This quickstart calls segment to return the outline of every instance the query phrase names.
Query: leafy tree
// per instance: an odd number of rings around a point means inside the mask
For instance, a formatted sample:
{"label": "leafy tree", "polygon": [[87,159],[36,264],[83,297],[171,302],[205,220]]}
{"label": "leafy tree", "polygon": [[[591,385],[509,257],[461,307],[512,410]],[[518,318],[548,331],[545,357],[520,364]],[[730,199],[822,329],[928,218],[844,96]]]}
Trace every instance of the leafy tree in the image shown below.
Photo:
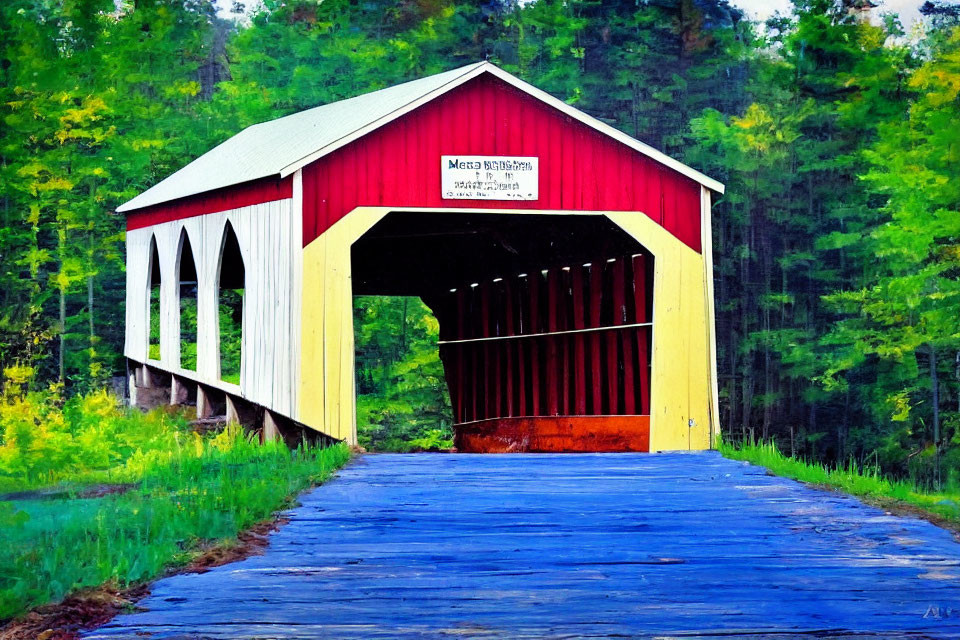
{"label": "leafy tree", "polygon": [[355,297],[354,308],[358,402],[358,435],[362,446],[384,450],[443,449],[452,447],[452,411],[437,350],[439,326],[435,317],[418,297]]}
{"label": "leafy tree", "polygon": [[[828,295],[826,299],[842,316],[821,339],[826,367],[820,378],[827,388],[838,388],[859,394],[874,421],[884,426],[877,439],[864,444],[884,451],[887,464],[904,470],[905,461],[920,453],[921,468],[913,472],[939,481],[939,465],[932,464],[944,447],[950,447],[951,476],[957,480],[960,442],[956,367],[960,362],[960,176],[956,170],[960,154],[960,108],[957,100],[960,89],[960,29],[955,29],[934,57],[915,72],[908,84],[917,93],[905,119],[892,119],[881,126],[879,140],[863,154],[872,164],[862,178],[876,192],[886,196],[882,217],[858,243],[872,260],[866,266],[865,286]],[[871,384],[856,387],[865,369],[875,371],[867,378]],[[955,399],[951,409],[941,416],[946,395]],[[954,381],[945,389],[942,379]]]}

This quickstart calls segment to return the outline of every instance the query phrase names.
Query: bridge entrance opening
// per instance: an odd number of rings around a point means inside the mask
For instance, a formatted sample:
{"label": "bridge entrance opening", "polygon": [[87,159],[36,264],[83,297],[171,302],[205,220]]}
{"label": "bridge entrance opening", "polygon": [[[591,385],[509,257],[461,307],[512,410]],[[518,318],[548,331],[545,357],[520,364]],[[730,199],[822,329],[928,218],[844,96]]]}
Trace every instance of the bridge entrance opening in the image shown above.
{"label": "bridge entrance opening", "polygon": [[649,431],[654,257],[602,214],[506,214],[437,212],[393,212],[384,217],[353,244],[351,253],[354,296],[416,296],[423,300],[439,322],[438,350],[449,394],[456,447],[462,451],[649,451]]}

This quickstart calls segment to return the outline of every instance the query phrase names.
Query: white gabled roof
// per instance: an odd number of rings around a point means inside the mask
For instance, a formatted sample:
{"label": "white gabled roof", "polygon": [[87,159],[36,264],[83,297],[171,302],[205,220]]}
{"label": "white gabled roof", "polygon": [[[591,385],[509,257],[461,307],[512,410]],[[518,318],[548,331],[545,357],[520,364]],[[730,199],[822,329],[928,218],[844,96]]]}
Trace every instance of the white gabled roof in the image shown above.
{"label": "white gabled roof", "polygon": [[483,73],[489,73],[600,132],[613,138],[719,193],[725,191],[722,184],[582,112],[487,62],[482,62],[318,107],[248,127],[118,208],[117,212],[125,212],[270,176],[285,177],[299,169]]}

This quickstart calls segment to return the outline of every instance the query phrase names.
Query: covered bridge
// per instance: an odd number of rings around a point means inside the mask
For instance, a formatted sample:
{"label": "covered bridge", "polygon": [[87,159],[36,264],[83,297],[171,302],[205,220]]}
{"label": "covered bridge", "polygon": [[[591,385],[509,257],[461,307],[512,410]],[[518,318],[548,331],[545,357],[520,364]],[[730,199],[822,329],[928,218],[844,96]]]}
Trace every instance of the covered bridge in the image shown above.
{"label": "covered bridge", "polygon": [[[440,320],[440,351],[454,413],[458,449],[479,451],[678,450],[709,448],[718,432],[710,216],[711,195],[724,186],[486,62],[482,62],[249,127],[117,209],[127,215],[127,305],[125,354],[131,366],[131,397],[169,384],[171,402],[196,402],[201,416],[217,411],[260,423],[268,437],[295,423],[347,442],[356,442],[352,295],[419,295]],[[235,333],[237,345],[227,346],[220,334]]]}

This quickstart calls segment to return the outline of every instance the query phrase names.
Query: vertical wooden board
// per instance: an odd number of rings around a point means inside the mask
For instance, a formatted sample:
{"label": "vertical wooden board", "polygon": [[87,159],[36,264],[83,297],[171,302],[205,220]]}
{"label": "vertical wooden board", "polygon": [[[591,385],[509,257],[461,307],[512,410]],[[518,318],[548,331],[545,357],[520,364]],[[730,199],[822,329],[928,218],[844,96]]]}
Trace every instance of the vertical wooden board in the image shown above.
{"label": "vertical wooden board", "polygon": [[[218,290],[220,258],[223,247],[224,232],[227,219],[226,211],[201,217],[201,242],[203,249],[201,257],[204,281],[199,285],[203,292],[202,299],[198,299],[198,375],[208,381],[219,381],[221,376],[220,359],[219,303]],[[199,339],[201,332],[205,337],[203,341]]]}
{"label": "vertical wooden board", "polygon": [[[634,351],[634,340],[631,331],[624,330],[617,333],[622,355],[623,387],[623,398],[624,414],[629,415],[637,414],[635,378],[636,361]],[[618,285],[615,278],[615,286],[621,299],[621,317],[624,324],[635,322],[632,312],[628,313],[628,307],[634,306],[634,301],[626,299],[627,292],[634,292],[632,268],[629,273],[629,286],[627,286],[626,275],[626,258],[619,258],[616,272],[620,274]]]}
{"label": "vertical wooden board", "polygon": [[718,382],[715,307],[713,251],[712,218],[711,207],[711,192],[706,188],[701,186],[701,254],[703,258],[706,305],[707,316],[706,323],[708,350],[707,354],[709,359],[708,366],[710,378],[710,447],[716,447],[719,441],[721,430],[718,394]]}
{"label": "vertical wooden board", "polygon": [[[543,339],[545,344],[546,354],[545,376],[546,380],[546,404],[547,415],[559,415],[559,400],[558,389],[559,379],[558,336],[548,336]],[[547,303],[546,311],[547,319],[546,331],[552,333],[557,331],[559,296],[559,270],[551,269],[546,273]]]}
{"label": "vertical wooden board", "polygon": [[[529,364],[530,384],[530,415],[543,415],[542,411],[540,387],[541,370],[540,355],[541,346],[539,338],[531,338],[529,342],[530,360]],[[542,275],[539,271],[533,271],[528,274],[529,292],[529,320],[528,333],[538,333],[542,331],[540,319],[540,300]]]}
{"label": "vertical wooden board", "polygon": [[334,233],[327,243],[327,267],[325,275],[326,289],[324,332],[326,364],[325,369],[326,377],[324,382],[327,388],[324,426],[332,436],[341,439],[345,438],[344,427],[340,422],[341,408],[345,393],[342,384],[342,369],[350,364],[343,361],[342,354],[343,327],[341,307],[347,298],[342,244],[343,240],[340,234]]}
{"label": "vertical wooden board", "polygon": [[[493,412],[490,417],[502,417],[504,404],[503,391],[503,377],[504,343],[489,343],[492,351],[492,363],[491,368],[493,376],[492,388]],[[502,327],[502,301],[498,284],[491,282],[488,286],[491,304],[489,309],[490,315],[490,335],[495,336],[501,335]]]}
{"label": "vertical wooden board", "polygon": [[140,290],[139,283],[141,269],[140,265],[139,234],[132,236],[133,231],[128,231],[125,235],[124,241],[126,254],[125,259],[125,325],[123,353],[126,358],[134,358],[139,350],[137,343],[139,324],[139,309],[140,303],[138,294]]}
{"label": "vertical wooden board", "polygon": [[325,348],[324,353],[325,362],[324,369],[325,376],[323,383],[326,388],[323,427],[324,431],[336,438],[343,438],[339,422],[341,395],[341,372],[342,360],[340,354],[341,326],[339,306],[343,301],[342,267],[340,263],[341,250],[339,246],[340,239],[334,233],[327,241],[327,258],[326,269],[323,273],[325,296],[323,331]]}
{"label": "vertical wooden board", "polygon": [[[464,345],[450,345],[451,353],[455,363],[456,399],[452,398],[455,421],[466,421],[466,414],[465,395],[467,387],[465,376],[465,359],[467,355],[467,350]],[[453,339],[464,339],[466,334],[465,319],[467,305],[466,290],[462,287],[456,291],[456,332]]]}
{"label": "vertical wooden board", "polygon": [[339,302],[341,334],[340,348],[341,368],[341,396],[339,421],[341,437],[351,444],[357,444],[356,415],[356,390],[354,332],[352,306],[353,298],[350,254],[351,241],[342,245],[343,253],[344,273],[341,281],[343,285],[343,293]]}
{"label": "vertical wooden board", "polygon": [[[640,399],[638,406],[639,414],[648,415],[650,411],[650,372],[649,363],[650,357],[648,337],[651,333],[650,329],[643,327],[634,332],[636,341],[637,382],[639,387]],[[648,297],[647,287],[649,262],[644,254],[633,256],[633,278],[634,316],[637,323],[649,322],[647,311]]]}
{"label": "vertical wooden board", "polygon": [[[572,358],[572,336],[566,335],[557,336],[560,364],[559,385],[560,406],[559,408],[561,415],[570,415],[572,408],[572,398],[573,394],[571,370]],[[559,291],[557,301],[558,331],[565,331],[571,329],[572,315],[572,306],[570,273],[569,269],[562,269],[557,272]]]}
{"label": "vertical wooden board", "polygon": [[[517,343],[517,380],[518,396],[517,415],[522,416],[532,415],[530,405],[530,396],[527,383],[527,361],[529,357],[529,348],[530,340],[521,338]],[[524,277],[518,276],[516,290],[517,323],[515,329],[519,336],[528,332],[529,316],[529,274]]]}
{"label": "vertical wooden board", "polygon": [[274,383],[272,391],[272,405],[285,415],[290,415],[289,396],[289,375],[287,364],[290,356],[289,335],[291,330],[290,303],[292,292],[290,273],[288,264],[294,249],[290,244],[289,225],[289,200],[285,205],[278,203],[274,205],[277,210],[277,250],[274,260],[274,279],[277,289],[275,295],[278,314],[273,318],[274,328],[274,342],[273,346],[274,360]]}
{"label": "vertical wooden board", "polygon": [[301,305],[301,362],[299,405],[299,420],[305,424],[333,436],[325,427],[327,379],[325,346],[326,298],[327,279],[326,274],[328,238],[325,233],[303,248],[302,254],[303,270]]}
{"label": "vertical wooden board", "polygon": [[198,279],[197,310],[197,374],[200,379],[212,379],[216,377],[215,373],[211,373],[213,362],[210,349],[217,336],[217,324],[212,311],[216,303],[215,296],[215,275],[210,265],[214,258],[215,250],[209,236],[217,234],[219,230],[214,230],[210,223],[214,215],[206,215],[195,218],[195,231],[196,263]]}
{"label": "vertical wooden board", "polygon": [[[277,312],[275,288],[275,262],[279,225],[273,223],[268,229],[264,218],[258,218],[255,225],[262,235],[256,266],[261,275],[258,290],[258,326],[257,343],[248,367],[251,376],[256,375],[259,395],[258,403],[270,405],[272,400],[272,389],[274,378],[274,360],[269,352],[275,334],[271,331]],[[260,361],[261,356],[267,357],[264,361]]]}
{"label": "vertical wooden board", "polygon": [[[482,397],[479,403],[480,409],[480,418],[493,418],[493,404],[492,381],[495,376],[492,366],[493,347],[490,342],[482,342],[480,346],[482,361],[481,367],[482,387]],[[491,333],[491,307],[489,299],[490,293],[488,283],[483,282],[476,289],[480,298],[480,309],[481,337],[489,337]]]}
{"label": "vertical wooden board", "polygon": [[[279,411],[285,404],[282,391],[286,383],[285,366],[287,355],[284,337],[289,330],[289,323],[287,301],[290,282],[283,264],[289,253],[286,243],[288,239],[285,209],[274,203],[272,212],[274,238],[270,246],[274,249],[269,257],[271,265],[271,276],[266,295],[273,300],[275,314],[266,313],[265,322],[271,332],[265,336],[267,345],[273,354],[270,360],[271,383],[269,390],[270,405]],[[286,408],[282,411],[287,414]]]}
{"label": "vertical wooden board", "polygon": [[693,426],[688,428],[689,448],[694,449],[707,449],[711,447],[711,391],[712,383],[708,357],[709,349],[705,327],[708,316],[705,300],[705,289],[703,260],[701,255],[684,253],[685,262],[683,291],[687,297],[684,306],[688,313],[689,330],[687,347],[688,393],[688,406],[689,418],[694,421]]}
{"label": "vertical wooden board", "polygon": [[288,397],[287,401],[290,418],[299,421],[299,406],[302,305],[302,262],[303,258],[302,239],[302,171],[294,173],[293,192],[288,220],[289,236],[289,260],[288,264],[290,281],[288,347],[287,355]]}
{"label": "vertical wooden board", "polygon": [[[603,378],[603,373],[601,369],[601,337],[599,333],[590,333],[588,339],[590,372],[591,380],[591,401],[590,414],[595,415],[603,415],[603,399],[604,395]],[[588,327],[600,327],[600,320],[602,300],[602,285],[603,263],[602,259],[593,261],[590,266],[589,281],[590,287],[588,313]]]}
{"label": "vertical wooden board", "polygon": [[661,252],[665,258],[654,260],[655,277],[653,321],[654,325],[653,366],[653,401],[650,415],[655,417],[655,426],[651,426],[651,450],[673,450],[686,449],[688,444],[686,431],[688,388],[686,365],[687,359],[682,355],[686,342],[684,332],[686,327],[681,306],[683,262],[676,251],[664,248]]}
{"label": "vertical wooden board", "polygon": [[124,354],[129,358],[142,362],[146,360],[148,350],[149,314],[149,298],[148,285],[150,261],[150,240],[152,236],[152,229],[146,228],[126,232],[126,301],[125,310],[126,324]]}
{"label": "vertical wooden board", "polygon": [[[197,324],[194,328],[197,341],[196,355],[197,359],[196,366],[196,375],[200,376],[202,370],[199,363],[200,353],[200,299],[203,294],[203,285],[201,281],[204,277],[202,261],[199,253],[204,250],[201,238],[202,231],[201,224],[202,217],[194,217],[183,221],[182,227],[188,239],[193,252],[192,258],[193,258],[196,271],[197,281],[197,297],[196,301],[197,307]],[[183,331],[184,327],[181,326],[179,330]],[[182,262],[183,256],[180,257]],[[183,354],[180,355],[182,360]]]}
{"label": "vertical wooden board", "polygon": [[[620,414],[620,381],[619,370],[620,360],[619,353],[620,331],[608,331],[605,336],[607,349],[608,413],[612,415]],[[624,301],[624,273],[622,261],[618,259],[611,263],[607,263],[606,275],[610,282],[612,315],[611,324],[616,325],[623,324]]]}
{"label": "vertical wooden board", "polygon": [[175,283],[175,272],[176,250],[179,237],[176,231],[177,223],[173,222],[154,227],[161,272],[160,303],[160,360],[165,370],[173,371],[178,368],[179,340],[177,310],[177,295]]}
{"label": "vertical wooden board", "polygon": [[266,265],[261,262],[262,242],[269,242],[269,238],[264,238],[256,220],[252,219],[246,209],[241,209],[232,213],[232,219],[244,259],[245,280],[244,285],[243,306],[240,384],[243,396],[255,402],[262,403],[262,378],[251,370],[258,358],[257,351],[263,340],[263,326],[262,317],[265,311],[262,293],[264,278],[269,276],[264,271]]}
{"label": "vertical wooden board", "polygon": [[[575,415],[587,415],[586,369],[587,365],[585,355],[585,338],[583,334],[575,334],[574,339],[573,367],[574,371],[574,405],[573,410]],[[577,265],[571,268],[572,284],[573,330],[585,329],[584,280],[586,276],[585,269],[582,265]]]}
{"label": "vertical wooden board", "polygon": [[[516,340],[507,340],[502,343],[506,361],[505,366],[505,415],[511,417],[515,415],[515,395],[514,382]],[[507,336],[515,335],[514,316],[514,299],[512,279],[508,277],[502,282],[503,288],[501,298],[504,316],[503,334]]]}

